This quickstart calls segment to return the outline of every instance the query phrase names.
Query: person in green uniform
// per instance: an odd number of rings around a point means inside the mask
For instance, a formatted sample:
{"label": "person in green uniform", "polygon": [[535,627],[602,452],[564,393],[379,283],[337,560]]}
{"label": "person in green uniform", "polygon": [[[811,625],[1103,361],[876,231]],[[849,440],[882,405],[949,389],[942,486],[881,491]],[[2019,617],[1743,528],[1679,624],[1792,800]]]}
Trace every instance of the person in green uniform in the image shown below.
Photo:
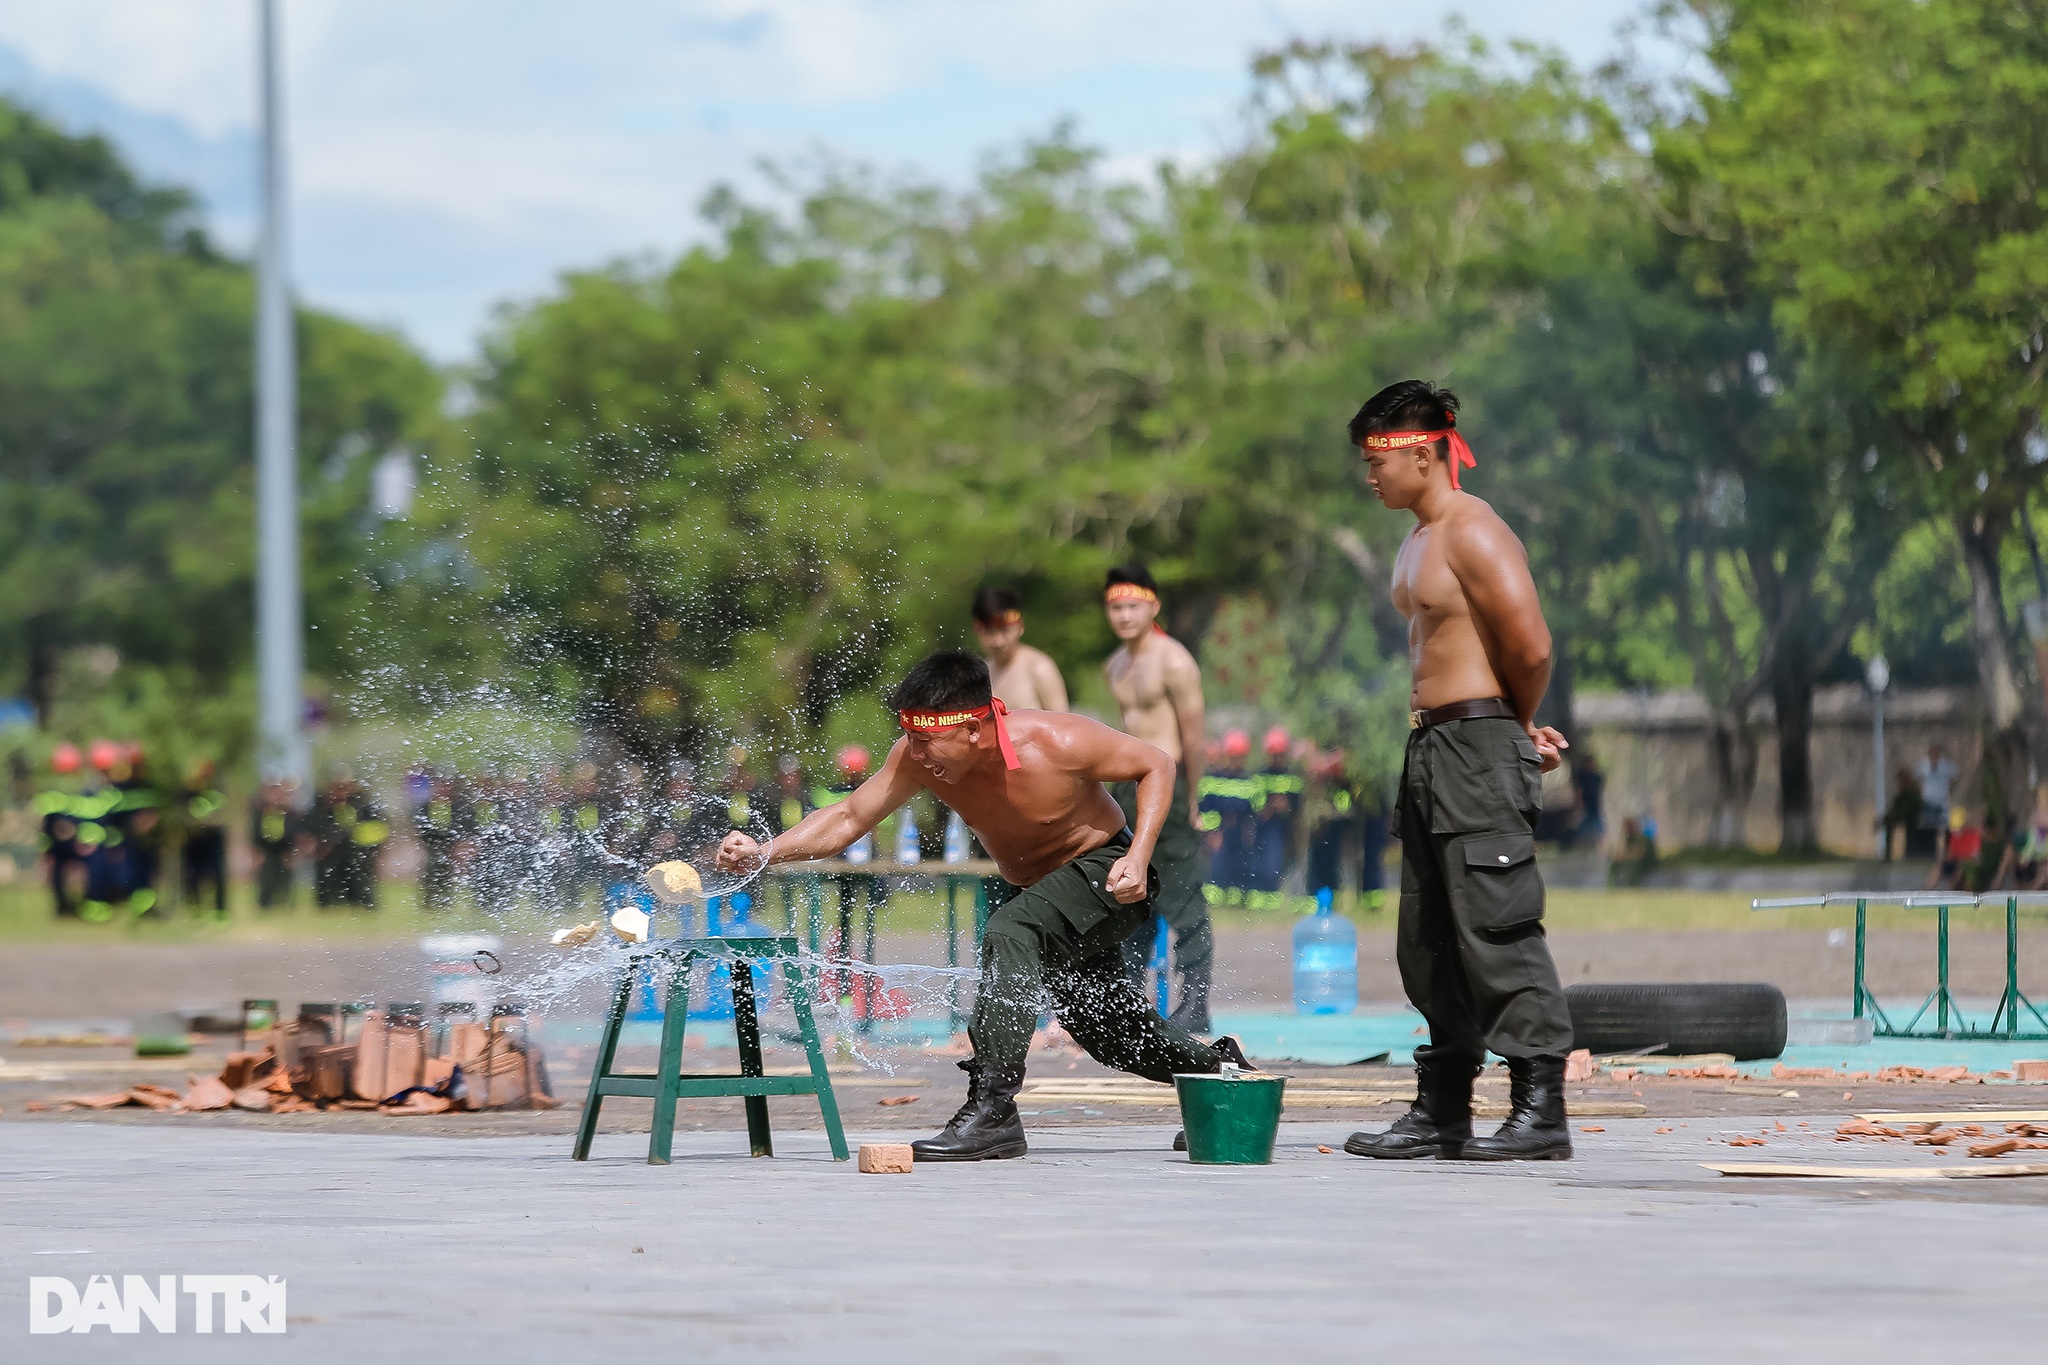
{"label": "person in green uniform", "polygon": [[[972,654],[947,649],[919,662],[887,698],[904,731],[875,776],[842,801],[809,815],[764,850],[750,835],[734,831],[722,843],[717,862],[727,872],[835,855],[925,789],[962,816],[1019,893],[989,917],[972,1021],[968,1100],[939,1135],[911,1144],[921,1162],[1021,1157],[1028,1147],[1016,1100],[1040,1008],[1048,997],[1068,1032],[1100,1063],[1165,1083],[1176,1073],[1214,1074],[1226,1061],[1245,1064],[1234,1039],[1208,1044],[1157,1015],[1122,969],[1122,941],[1152,913],[1160,879],[1150,863],[1172,800],[1176,765],[1163,750],[1072,713],[1009,710],[992,695],[987,664]],[[1130,826],[1104,786],[1117,781],[1137,784],[1137,819]]]}
{"label": "person in green uniform", "polygon": [[[1416,517],[1394,565],[1392,602],[1409,622],[1411,665],[1410,729],[1396,813],[1403,853],[1396,956],[1405,991],[1429,1024],[1429,1044],[1416,1048],[1417,1098],[1412,1109],[1385,1132],[1353,1134],[1346,1151],[1375,1158],[1568,1159],[1572,1154],[1564,1103],[1564,1069],[1574,1032],[1543,929],[1544,887],[1535,862],[1534,824],[1541,807],[1542,774],[1560,764],[1563,735],[1533,721],[1551,675],[1551,639],[1521,543],[1487,503],[1460,488],[1459,468],[1475,463],[1456,427],[1456,396],[1418,379],[1385,388],[1362,407],[1349,428],[1368,465],[1368,481],[1383,504]],[[1488,1049],[1508,1060],[1511,1111],[1497,1134],[1471,1136],[1471,1086]]]}
{"label": "person in green uniform", "polygon": [[257,879],[258,907],[264,910],[290,907],[294,889],[293,863],[303,823],[291,800],[291,788],[283,782],[272,781],[264,783],[251,804],[250,842],[258,857]]}
{"label": "person in green uniform", "polygon": [[426,798],[414,809],[415,835],[421,847],[420,897],[423,907],[433,912],[445,912],[453,908],[457,870],[457,845],[462,835],[465,812],[458,808],[456,784],[446,774],[436,774],[430,777]]}

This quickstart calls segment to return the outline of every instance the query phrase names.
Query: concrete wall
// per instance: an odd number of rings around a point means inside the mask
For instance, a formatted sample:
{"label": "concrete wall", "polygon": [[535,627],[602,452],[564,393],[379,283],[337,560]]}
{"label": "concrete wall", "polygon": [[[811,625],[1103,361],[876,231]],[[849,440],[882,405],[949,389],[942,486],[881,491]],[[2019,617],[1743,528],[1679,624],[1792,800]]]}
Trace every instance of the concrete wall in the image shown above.
{"label": "concrete wall", "polygon": [[[1659,846],[1666,851],[1706,844],[1717,798],[1708,707],[1696,692],[1581,695],[1576,698],[1577,725],[1607,773],[1607,821],[1611,836],[1617,836],[1624,818],[1649,811],[1659,823]],[[1855,683],[1824,687],[1816,693],[1812,746],[1819,841],[1829,851],[1868,857],[1875,851],[1872,710],[1869,692]],[[1893,790],[1892,774],[1923,759],[1931,742],[1941,742],[1960,770],[1954,798],[1982,814],[1980,705],[1974,688],[1895,690],[1885,700],[1885,756],[1888,796]],[[1779,840],[1777,740],[1772,706],[1767,699],[1751,711],[1759,746],[1757,777],[1748,808],[1747,841],[1758,850],[1774,850]],[[1562,774],[1552,775],[1560,789],[1552,799],[1564,800]]]}

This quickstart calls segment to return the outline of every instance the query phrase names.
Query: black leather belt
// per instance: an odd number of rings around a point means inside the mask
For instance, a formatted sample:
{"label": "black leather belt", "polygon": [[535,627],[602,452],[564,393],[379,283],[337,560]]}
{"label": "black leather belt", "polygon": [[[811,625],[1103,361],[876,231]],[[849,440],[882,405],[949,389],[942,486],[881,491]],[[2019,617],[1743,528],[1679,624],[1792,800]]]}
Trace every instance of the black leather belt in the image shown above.
{"label": "black leather belt", "polygon": [[1515,713],[1505,699],[1495,698],[1461,701],[1433,708],[1409,711],[1410,730],[1417,730],[1457,720],[1480,718],[1515,718]]}

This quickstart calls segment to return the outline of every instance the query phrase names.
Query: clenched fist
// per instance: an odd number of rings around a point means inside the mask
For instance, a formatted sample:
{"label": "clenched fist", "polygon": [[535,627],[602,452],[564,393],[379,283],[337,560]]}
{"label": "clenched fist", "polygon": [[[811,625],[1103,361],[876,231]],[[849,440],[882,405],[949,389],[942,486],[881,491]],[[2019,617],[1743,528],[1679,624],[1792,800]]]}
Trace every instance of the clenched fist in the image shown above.
{"label": "clenched fist", "polygon": [[1136,859],[1127,853],[1112,865],[1105,882],[1105,887],[1116,901],[1125,904],[1135,903],[1144,899],[1147,892],[1149,873],[1149,861]]}
{"label": "clenched fist", "polygon": [[764,858],[759,842],[742,831],[732,831],[720,844],[716,860],[717,869],[725,872],[745,874],[753,871],[763,864]]}

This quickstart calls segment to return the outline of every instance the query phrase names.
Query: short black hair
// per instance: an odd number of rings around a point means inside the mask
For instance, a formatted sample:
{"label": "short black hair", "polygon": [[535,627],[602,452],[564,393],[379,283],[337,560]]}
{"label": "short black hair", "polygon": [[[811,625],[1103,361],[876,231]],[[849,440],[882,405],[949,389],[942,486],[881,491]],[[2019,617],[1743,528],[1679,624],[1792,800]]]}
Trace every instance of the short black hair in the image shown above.
{"label": "short black hair", "polygon": [[1142,565],[1134,563],[1111,567],[1107,572],[1105,582],[1105,590],[1119,584],[1133,584],[1144,588],[1156,595],[1160,591],[1149,570]]}
{"label": "short black hair", "polygon": [[947,710],[966,709],[989,705],[992,698],[991,678],[987,664],[980,656],[969,652],[949,649],[932,653],[915,665],[885,697],[885,704],[892,710]]}
{"label": "short black hair", "polygon": [[1005,587],[985,586],[977,591],[973,599],[971,609],[973,620],[984,625],[994,625],[1007,612],[1021,612],[1022,602],[1017,593]]}
{"label": "short black hair", "polygon": [[1436,430],[1452,426],[1459,407],[1459,401],[1454,393],[1424,380],[1409,379],[1387,386],[1367,400],[1350,421],[1349,433],[1352,444],[1359,444],[1366,436],[1401,430]]}

